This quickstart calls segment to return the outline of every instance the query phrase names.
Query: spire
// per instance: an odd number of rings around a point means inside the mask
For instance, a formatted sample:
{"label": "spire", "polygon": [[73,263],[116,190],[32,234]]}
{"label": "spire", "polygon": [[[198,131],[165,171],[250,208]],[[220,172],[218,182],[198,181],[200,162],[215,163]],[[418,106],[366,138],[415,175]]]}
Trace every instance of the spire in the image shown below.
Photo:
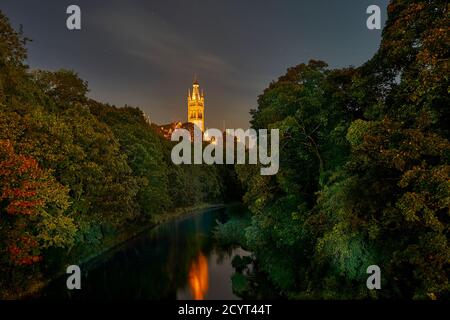
{"label": "spire", "polygon": [[194,100],[201,100],[202,96],[201,94],[200,96],[199,84],[197,80],[197,77],[195,73],[194,75],[194,80],[192,90],[192,94],[191,99]]}
{"label": "spire", "polygon": [[194,85],[198,85],[198,82],[196,73],[194,73],[194,79],[193,83]]}

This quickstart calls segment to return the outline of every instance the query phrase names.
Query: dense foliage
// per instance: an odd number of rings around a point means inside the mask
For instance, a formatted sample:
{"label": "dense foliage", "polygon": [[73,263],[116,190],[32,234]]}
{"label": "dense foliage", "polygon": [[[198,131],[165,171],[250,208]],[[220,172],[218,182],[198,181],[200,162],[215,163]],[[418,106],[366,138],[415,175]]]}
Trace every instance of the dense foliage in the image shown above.
{"label": "dense foliage", "polygon": [[61,70],[53,72],[30,69],[24,62],[26,58],[25,46],[27,39],[12,29],[6,17],[0,11],[0,273],[0,297],[6,297],[16,289],[20,292],[21,284],[30,288],[30,279],[39,279],[41,274],[56,274],[69,261],[74,264],[121,239],[145,225],[152,225],[154,216],[163,215],[172,210],[209,202],[221,202],[227,193],[221,181],[231,176],[225,169],[212,166],[174,166],[170,159],[171,142],[163,139],[149,123],[139,109],[130,107],[118,108],[88,99],[88,85],[72,71]]}
{"label": "dense foliage", "polygon": [[[362,298],[366,297],[391,298],[449,298],[450,289],[450,254],[449,229],[450,211],[449,74],[449,18],[447,1],[423,1],[395,0],[388,5],[388,17],[380,48],[372,59],[359,68],[330,70],[324,62],[313,61],[289,69],[286,74],[271,84],[258,99],[258,109],[251,111],[253,128],[280,128],[280,172],[274,177],[259,176],[259,170],[238,166],[237,171],[246,188],[244,199],[253,213],[251,226],[246,229],[246,246],[256,254],[256,264],[269,278],[277,292],[292,298]],[[382,290],[369,291],[366,286],[366,267],[374,264],[380,266],[382,273]]]}
{"label": "dense foliage", "polygon": [[[448,5],[445,0],[392,0],[388,7],[388,18],[379,49],[372,59],[357,68],[330,69],[325,62],[314,60],[291,68],[259,95],[257,108],[251,112],[253,129],[278,128],[280,132],[280,170],[276,176],[262,176],[257,165],[238,165],[234,168],[245,190],[243,200],[252,212],[251,220],[233,219],[216,227],[216,237],[226,244],[240,244],[255,255],[250,269],[248,258],[234,258],[233,264],[238,272],[231,278],[235,291],[242,297],[337,298],[393,298],[448,299],[450,295],[450,174],[449,47],[450,43]],[[153,219],[175,209],[205,202],[216,202],[239,193],[234,174],[228,166],[174,166],[170,160],[171,143],[160,136],[138,108],[113,106],[88,99],[88,85],[72,71],[33,71],[25,64],[27,39],[12,29],[6,17],[0,13],[0,273],[0,297],[14,296],[23,284],[30,287],[30,280],[61,271],[67,261],[80,261],[143,226],[153,224]],[[382,290],[367,290],[368,265],[379,265],[382,273]]]}

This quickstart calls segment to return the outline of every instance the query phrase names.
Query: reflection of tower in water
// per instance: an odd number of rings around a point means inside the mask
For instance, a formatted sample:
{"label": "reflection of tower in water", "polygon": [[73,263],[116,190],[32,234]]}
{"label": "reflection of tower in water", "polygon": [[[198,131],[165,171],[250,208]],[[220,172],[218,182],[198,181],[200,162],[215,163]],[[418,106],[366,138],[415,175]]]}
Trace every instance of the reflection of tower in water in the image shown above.
{"label": "reflection of tower in water", "polygon": [[192,261],[189,272],[189,284],[192,294],[193,298],[196,300],[203,300],[208,290],[209,275],[208,274],[208,263],[206,258],[200,251],[198,257]]}

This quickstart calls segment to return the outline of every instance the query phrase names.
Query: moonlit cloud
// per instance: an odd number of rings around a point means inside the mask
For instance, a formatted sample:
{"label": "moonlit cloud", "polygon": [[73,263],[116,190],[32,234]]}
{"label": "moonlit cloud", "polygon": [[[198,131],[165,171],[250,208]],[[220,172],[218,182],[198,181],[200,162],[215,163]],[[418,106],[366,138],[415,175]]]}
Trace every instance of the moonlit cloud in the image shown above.
{"label": "moonlit cloud", "polygon": [[[99,29],[103,29],[109,38],[115,42],[117,47],[132,59],[137,58],[155,68],[160,68],[164,70],[170,70],[187,71],[196,70],[211,74],[220,74],[224,72],[236,72],[237,70],[222,57],[215,55],[207,51],[207,43],[203,43],[202,38],[190,37],[188,38],[176,30],[165,21],[152,13],[147,13],[142,11],[138,11],[134,8],[128,8],[125,10],[111,7],[106,11],[102,11],[94,22]],[[114,20],[114,24],[107,23]]]}

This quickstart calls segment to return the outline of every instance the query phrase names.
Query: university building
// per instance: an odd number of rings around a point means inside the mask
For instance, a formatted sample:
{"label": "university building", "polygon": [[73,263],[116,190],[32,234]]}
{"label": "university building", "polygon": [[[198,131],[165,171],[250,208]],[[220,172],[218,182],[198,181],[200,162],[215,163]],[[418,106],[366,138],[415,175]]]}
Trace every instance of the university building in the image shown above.
{"label": "university building", "polygon": [[197,126],[203,133],[205,130],[205,115],[204,110],[205,106],[204,101],[204,95],[203,91],[204,90],[200,91],[200,87],[197,79],[195,79],[192,86],[192,90],[188,88],[187,105],[187,121],[185,122],[178,121],[174,122],[164,125],[159,126],[159,130],[165,138],[170,139],[172,133],[175,129],[182,128],[189,130],[193,137],[194,126]]}

